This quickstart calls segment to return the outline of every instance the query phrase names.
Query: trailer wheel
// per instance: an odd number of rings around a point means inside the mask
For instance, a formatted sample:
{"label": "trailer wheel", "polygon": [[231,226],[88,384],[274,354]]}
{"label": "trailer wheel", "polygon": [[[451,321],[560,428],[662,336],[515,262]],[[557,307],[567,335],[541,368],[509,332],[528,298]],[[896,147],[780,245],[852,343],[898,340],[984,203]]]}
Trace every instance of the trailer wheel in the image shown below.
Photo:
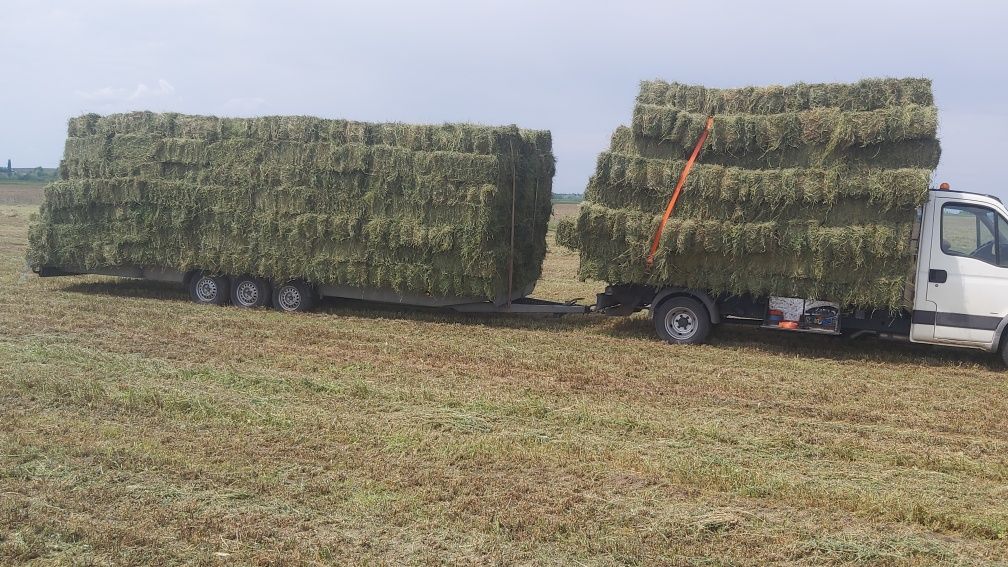
{"label": "trailer wheel", "polygon": [[653,311],[653,319],[657,334],[661,339],[671,344],[700,344],[706,341],[711,329],[711,323],[710,316],[705,306],[695,299],[689,297],[675,296],[662,301]]}
{"label": "trailer wheel", "polygon": [[317,303],[318,297],[315,291],[311,286],[304,282],[299,280],[294,280],[280,285],[276,285],[273,292],[273,306],[280,311],[291,312],[302,312],[312,310]]}
{"label": "trailer wheel", "polygon": [[236,306],[245,308],[266,307],[270,305],[272,298],[272,292],[269,282],[265,279],[244,275],[232,279],[231,292],[231,303]]}
{"label": "trailer wheel", "polygon": [[189,281],[189,290],[192,301],[199,304],[220,306],[227,304],[229,297],[229,281],[226,276],[216,275],[209,272],[199,272],[192,276]]}

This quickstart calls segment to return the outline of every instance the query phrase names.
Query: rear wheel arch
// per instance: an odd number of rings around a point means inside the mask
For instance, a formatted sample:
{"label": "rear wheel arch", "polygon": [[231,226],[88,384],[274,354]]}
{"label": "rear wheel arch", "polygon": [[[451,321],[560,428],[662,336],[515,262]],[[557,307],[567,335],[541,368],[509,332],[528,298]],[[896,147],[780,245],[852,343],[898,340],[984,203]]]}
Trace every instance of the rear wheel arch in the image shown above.
{"label": "rear wheel arch", "polygon": [[993,351],[999,356],[1002,363],[1005,367],[1008,367],[1008,332],[1005,331],[1006,326],[1006,322],[1008,322],[1008,316],[999,326],[996,332],[992,346],[997,350]]}
{"label": "rear wheel arch", "polygon": [[201,273],[201,270],[197,269],[192,269],[184,273],[183,279],[183,283],[182,281],[184,287],[188,288],[192,280],[197,274]]}
{"label": "rear wheel arch", "polygon": [[651,302],[650,312],[653,318],[655,308],[668,298],[675,297],[688,297],[696,300],[703,304],[709,314],[711,323],[716,324],[721,322],[720,310],[714,300],[706,292],[685,288],[664,288],[657,292]]}
{"label": "rear wheel arch", "polygon": [[1005,316],[995,330],[995,332],[991,348],[995,352],[999,352],[1008,340],[1008,316]]}

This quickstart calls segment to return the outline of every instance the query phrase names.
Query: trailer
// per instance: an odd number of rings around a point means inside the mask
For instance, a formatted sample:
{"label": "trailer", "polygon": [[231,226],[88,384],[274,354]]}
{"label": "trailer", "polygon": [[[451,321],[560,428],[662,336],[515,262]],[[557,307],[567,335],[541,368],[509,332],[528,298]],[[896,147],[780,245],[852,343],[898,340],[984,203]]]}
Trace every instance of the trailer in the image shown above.
{"label": "trailer", "polygon": [[594,305],[548,301],[530,297],[532,287],[493,300],[404,294],[388,290],[312,284],[302,280],[272,282],[254,276],[223,274],[197,270],[185,272],[157,267],[124,266],[86,270],[63,266],[43,266],[36,272],[42,277],[93,274],[171,282],[185,285],[193,302],[209,305],[232,305],[243,308],[272,307],[289,313],[312,310],[323,296],[417,307],[437,308],[464,313],[505,313],[535,315],[601,314],[624,317],[647,309],[658,337],[671,345],[704,343],[713,329],[722,324],[745,324],[773,331],[855,337],[867,335],[998,353],[1008,366],[1005,329],[1008,324],[1008,210],[998,198],[983,194],[948,190],[944,183],[941,189],[931,190],[926,204],[919,210],[912,237],[916,255],[907,279],[904,308],[896,312],[886,309],[852,308],[820,298],[761,297],[718,294],[709,291],[676,287],[655,287],[633,284],[613,284],[597,295]]}

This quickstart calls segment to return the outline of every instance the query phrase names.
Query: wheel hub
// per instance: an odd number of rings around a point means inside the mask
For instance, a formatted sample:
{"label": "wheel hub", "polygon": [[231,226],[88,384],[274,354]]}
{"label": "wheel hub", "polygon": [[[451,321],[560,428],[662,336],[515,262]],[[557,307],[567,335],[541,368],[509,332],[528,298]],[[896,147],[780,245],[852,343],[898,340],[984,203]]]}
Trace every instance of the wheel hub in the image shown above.
{"label": "wheel hub", "polygon": [[216,300],[218,295],[218,287],[216,282],[212,277],[202,276],[196,285],[196,294],[200,301],[205,302],[212,302]]}
{"label": "wheel hub", "polygon": [[259,297],[259,292],[258,287],[252,281],[243,281],[238,286],[235,292],[236,297],[239,303],[243,306],[253,306],[257,304]]}
{"label": "wheel hub", "polygon": [[698,326],[698,321],[697,317],[693,311],[684,307],[676,307],[668,312],[665,319],[666,329],[670,335],[679,340],[685,340],[690,338],[696,333]]}
{"label": "wheel hub", "polygon": [[284,310],[293,311],[299,308],[302,300],[301,295],[297,288],[295,286],[287,285],[282,287],[278,295],[280,305]]}

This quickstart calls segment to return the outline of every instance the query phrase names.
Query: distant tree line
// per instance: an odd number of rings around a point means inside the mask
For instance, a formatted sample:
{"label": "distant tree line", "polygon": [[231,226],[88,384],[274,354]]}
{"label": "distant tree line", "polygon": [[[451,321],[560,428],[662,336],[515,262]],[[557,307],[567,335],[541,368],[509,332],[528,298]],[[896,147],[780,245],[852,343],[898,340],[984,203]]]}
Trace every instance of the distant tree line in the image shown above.
{"label": "distant tree line", "polygon": [[552,201],[555,203],[580,203],[583,199],[583,194],[577,193],[552,193]]}

